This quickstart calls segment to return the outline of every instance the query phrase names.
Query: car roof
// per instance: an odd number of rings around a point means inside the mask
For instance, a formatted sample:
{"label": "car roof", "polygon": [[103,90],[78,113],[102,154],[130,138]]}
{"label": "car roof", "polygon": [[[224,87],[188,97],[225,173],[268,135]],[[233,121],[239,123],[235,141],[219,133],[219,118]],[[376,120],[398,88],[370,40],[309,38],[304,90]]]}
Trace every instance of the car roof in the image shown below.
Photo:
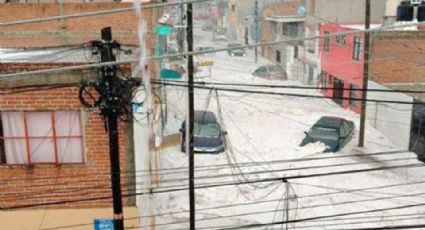
{"label": "car roof", "polygon": [[202,111],[196,110],[198,111],[195,111],[194,121],[198,123],[208,123],[217,122],[216,119],[216,117],[214,113],[210,111]]}
{"label": "car roof", "polygon": [[327,127],[333,128],[337,128],[341,126],[344,121],[346,121],[344,118],[328,116],[324,116],[319,119],[314,126]]}

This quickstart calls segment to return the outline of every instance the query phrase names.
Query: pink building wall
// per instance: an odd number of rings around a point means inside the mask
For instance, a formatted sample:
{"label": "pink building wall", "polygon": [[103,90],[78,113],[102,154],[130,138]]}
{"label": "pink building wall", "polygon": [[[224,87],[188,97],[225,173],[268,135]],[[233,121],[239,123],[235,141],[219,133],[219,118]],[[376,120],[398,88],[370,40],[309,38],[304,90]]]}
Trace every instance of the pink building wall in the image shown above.
{"label": "pink building wall", "polygon": [[[350,86],[354,85],[362,89],[363,79],[363,34],[346,34],[345,44],[341,44],[337,42],[336,36],[330,36],[330,51],[324,51],[324,39],[320,39],[320,53],[322,74],[326,73],[330,76],[326,85],[321,86],[332,89],[322,90],[323,94],[328,97],[334,97],[334,82],[335,78],[343,81],[344,89],[349,89],[343,91],[343,98],[350,98]],[[332,34],[348,31],[353,31],[353,29],[347,28],[342,25],[332,24],[322,24],[320,27],[320,35],[324,35],[326,31]],[[361,37],[361,47],[360,60],[353,60],[354,41],[354,37]],[[360,102],[356,102],[355,105],[350,104],[348,99],[344,99],[341,106],[359,113],[360,111]],[[356,91],[357,95],[361,95],[361,91]]]}

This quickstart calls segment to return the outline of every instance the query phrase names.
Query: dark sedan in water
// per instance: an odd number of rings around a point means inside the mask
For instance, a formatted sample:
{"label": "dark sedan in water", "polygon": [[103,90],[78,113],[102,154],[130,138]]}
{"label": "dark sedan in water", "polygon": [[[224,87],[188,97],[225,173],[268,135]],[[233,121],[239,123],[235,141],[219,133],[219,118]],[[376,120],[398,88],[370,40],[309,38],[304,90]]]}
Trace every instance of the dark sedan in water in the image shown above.
{"label": "dark sedan in water", "polygon": [[[223,131],[220,125],[217,121],[216,117],[213,112],[207,111],[195,111],[194,124],[194,151],[198,153],[219,153],[225,151],[225,136],[227,133]],[[180,131],[182,135],[181,142],[181,149],[184,153],[186,149],[185,137],[186,135],[186,123],[183,121]]]}
{"label": "dark sedan in water", "polygon": [[320,118],[313,126],[308,132],[305,132],[306,136],[301,143],[300,146],[304,146],[311,143],[320,142],[326,145],[325,152],[337,152],[347,144],[351,139],[354,134],[354,123],[345,119],[337,117],[329,117],[325,116]]}

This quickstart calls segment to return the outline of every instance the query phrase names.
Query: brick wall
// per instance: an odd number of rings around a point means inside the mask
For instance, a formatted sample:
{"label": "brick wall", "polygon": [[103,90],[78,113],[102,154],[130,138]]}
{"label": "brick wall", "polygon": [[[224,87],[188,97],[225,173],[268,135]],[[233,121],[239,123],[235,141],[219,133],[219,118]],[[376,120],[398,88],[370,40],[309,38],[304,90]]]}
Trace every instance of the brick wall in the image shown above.
{"label": "brick wall", "polygon": [[[138,44],[137,33],[137,17],[133,11],[126,12],[86,17],[20,25],[3,27],[0,33],[0,47],[29,47],[52,46],[78,44],[100,38],[100,29],[111,25],[114,39],[124,44]],[[61,4],[56,3],[24,4],[1,4],[0,7],[0,22],[7,22],[19,20],[39,18],[62,15],[126,8],[132,7],[133,3],[118,3],[120,2],[108,3],[65,3],[61,11]],[[153,9],[147,9],[143,11],[149,31],[153,31]],[[151,47],[154,38],[153,33],[149,33],[148,42],[148,47]]]}
{"label": "brick wall", "polygon": [[[0,111],[21,110],[33,111],[38,110],[53,110],[76,109],[81,111],[83,133],[85,162],[81,164],[58,165],[50,164],[29,166],[25,165],[0,165],[0,206],[4,207],[18,205],[58,201],[87,198],[110,195],[109,158],[108,137],[104,130],[104,124],[97,112],[87,112],[82,108],[78,99],[78,88],[66,88],[0,95]],[[127,140],[124,130],[125,124],[119,123],[119,138],[121,170],[126,171],[126,151]],[[53,207],[102,207],[111,206],[111,199],[95,201],[72,203],[64,205],[50,206]],[[18,71],[18,64],[4,64],[0,65],[1,73]],[[24,70],[33,70],[47,67],[46,64],[20,64],[26,66]],[[128,188],[126,184],[129,174],[122,174],[122,193],[126,193]],[[49,68],[55,67],[61,64],[49,64]],[[124,204],[128,204],[128,199],[124,198]]]}
{"label": "brick wall", "polygon": [[372,74],[371,79],[377,82],[385,84],[388,83],[406,83],[425,82],[425,67],[422,60],[425,54],[425,31],[388,31],[386,32],[381,32],[373,36],[372,43],[372,63],[371,68]]}

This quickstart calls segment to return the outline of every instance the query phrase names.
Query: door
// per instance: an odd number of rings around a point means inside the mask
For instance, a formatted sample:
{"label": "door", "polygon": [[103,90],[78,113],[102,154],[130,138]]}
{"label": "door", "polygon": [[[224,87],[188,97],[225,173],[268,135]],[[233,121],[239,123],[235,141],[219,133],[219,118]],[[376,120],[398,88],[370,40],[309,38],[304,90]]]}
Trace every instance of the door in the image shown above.
{"label": "door", "polygon": [[333,87],[333,100],[338,104],[342,105],[343,97],[343,92],[344,82],[341,80],[337,78],[334,78]]}

